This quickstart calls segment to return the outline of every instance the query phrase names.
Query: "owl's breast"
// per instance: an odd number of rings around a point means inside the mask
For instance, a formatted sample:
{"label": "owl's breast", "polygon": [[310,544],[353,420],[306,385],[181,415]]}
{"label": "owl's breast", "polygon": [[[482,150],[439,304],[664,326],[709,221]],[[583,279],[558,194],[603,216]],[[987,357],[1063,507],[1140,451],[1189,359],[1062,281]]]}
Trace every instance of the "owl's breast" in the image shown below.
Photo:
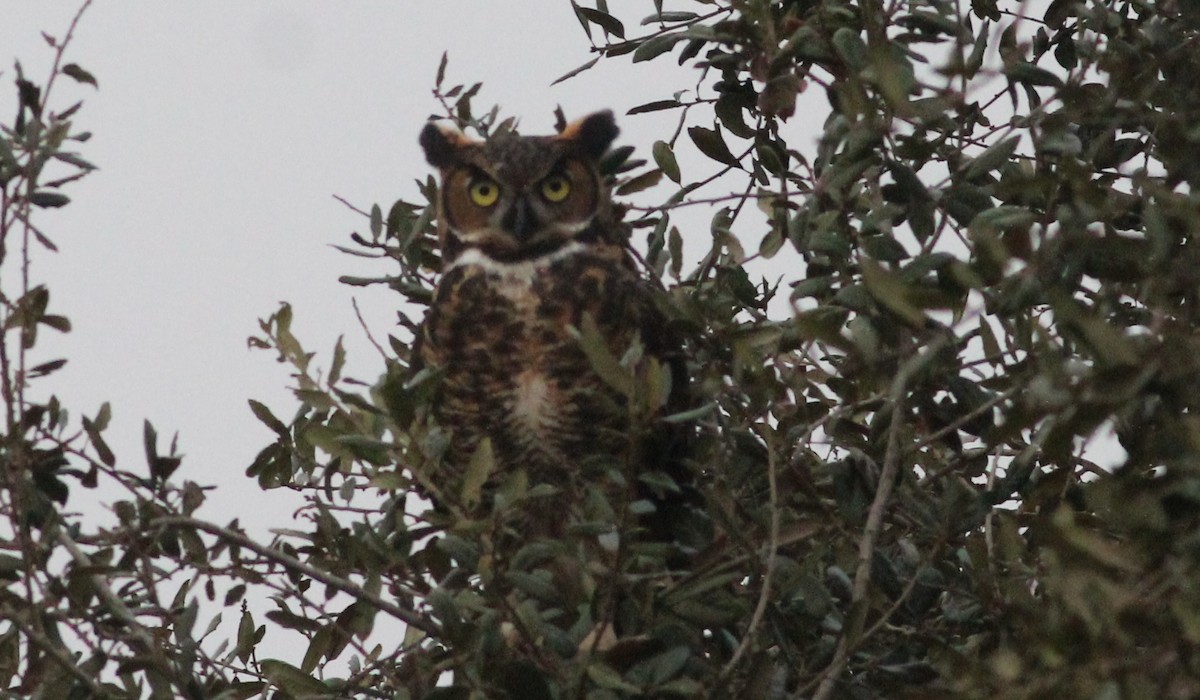
{"label": "owl's breast", "polygon": [[634,309],[627,303],[628,289],[639,281],[620,255],[573,243],[537,260],[500,263],[468,250],[444,273],[424,328],[421,359],[444,370],[442,389],[433,411],[436,419],[453,433],[449,460],[460,463],[468,458],[483,437],[490,437],[501,468],[527,467],[543,479],[553,479],[590,454],[616,454],[625,448],[628,419],[622,398],[598,377],[570,329],[579,326],[584,313],[591,313],[613,353],[620,357],[632,342],[638,326]]}

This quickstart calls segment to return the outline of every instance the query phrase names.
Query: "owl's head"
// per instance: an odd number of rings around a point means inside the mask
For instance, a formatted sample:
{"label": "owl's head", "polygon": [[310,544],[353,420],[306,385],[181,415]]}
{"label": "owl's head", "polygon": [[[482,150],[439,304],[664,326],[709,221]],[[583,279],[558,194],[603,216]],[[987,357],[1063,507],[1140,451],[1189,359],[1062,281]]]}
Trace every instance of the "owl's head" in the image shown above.
{"label": "owl's head", "polygon": [[598,170],[598,162],[618,133],[611,111],[601,111],[569,124],[555,136],[520,136],[510,131],[497,134],[484,141],[473,140],[453,127],[433,122],[426,125],[419,138],[429,163],[440,171],[439,225],[444,258],[451,260],[466,248],[475,248],[494,259],[507,261],[529,259],[555,250],[568,242],[596,235],[596,227],[605,225],[609,210],[609,195]]}

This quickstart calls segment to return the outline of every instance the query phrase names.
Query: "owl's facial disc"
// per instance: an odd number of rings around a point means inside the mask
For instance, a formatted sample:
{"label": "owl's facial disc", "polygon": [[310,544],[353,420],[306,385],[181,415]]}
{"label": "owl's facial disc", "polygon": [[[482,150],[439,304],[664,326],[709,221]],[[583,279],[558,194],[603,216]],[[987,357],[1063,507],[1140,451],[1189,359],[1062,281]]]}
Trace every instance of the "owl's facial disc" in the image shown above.
{"label": "owl's facial disc", "polygon": [[419,139],[429,162],[441,171],[442,181],[439,197],[439,226],[444,251],[449,258],[465,248],[476,248],[488,255],[506,259],[522,259],[545,254],[582,236],[607,209],[607,192],[596,165],[617,132],[610,112],[600,112],[568,125],[556,136],[523,137],[507,130],[482,141],[471,139],[449,125],[427,124]]}

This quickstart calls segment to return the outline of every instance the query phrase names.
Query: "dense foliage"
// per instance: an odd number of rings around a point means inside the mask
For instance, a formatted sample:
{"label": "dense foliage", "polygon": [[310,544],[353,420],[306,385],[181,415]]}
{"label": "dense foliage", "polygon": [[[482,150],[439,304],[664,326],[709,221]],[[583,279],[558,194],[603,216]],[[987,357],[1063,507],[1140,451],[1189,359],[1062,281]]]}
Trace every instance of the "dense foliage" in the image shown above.
{"label": "dense foliage", "polygon": [[[254,401],[252,411],[275,435],[247,471],[264,489],[295,488],[308,497],[299,521],[271,544],[196,517],[204,489],[170,478],[179,461],[146,426],[148,471],[119,466],[103,439],[108,409],[74,424],[56,400],[32,403],[26,387],[62,361],[34,359],[38,330],[69,330],[21,264],[50,240],[32,222],[38,209],[68,204],[62,188],[92,168],[76,154],[75,107],[54,112],[47,101],[56,75],[95,84],[86,70],[60,61],[42,88],[17,73],[21,112],[0,138],[0,252],[4,278],[0,397],[6,406],[0,497],[0,679],[11,693],[38,697],[757,698],[1192,698],[1200,695],[1200,359],[1200,202],[1191,191],[1200,172],[1200,11],[1187,2],[824,1],[681,2],[638,22],[599,2],[573,8],[597,57],[563,77],[570,79],[602,60],[632,60],[631,75],[649,77],[664,60],[696,67],[695,79],[627,112],[673,111],[679,126],[643,152],[617,148],[606,162],[619,196],[638,195],[626,218],[649,273],[668,277],[672,322],[687,338],[696,407],[670,420],[696,426],[694,468],[719,536],[682,567],[648,547],[611,568],[595,564],[597,601],[620,579],[637,632],[614,640],[597,631],[594,609],[558,611],[546,566],[567,549],[494,552],[492,535],[518,515],[525,493],[512,487],[483,521],[432,509],[411,494],[438,488],[424,477],[444,438],[421,418],[437,373],[410,374],[410,339],[437,272],[432,179],[421,178],[422,201],[371,207],[348,252],[381,258],[381,278],[344,281],[395,290],[401,327],[372,329],[382,356],[379,377],[346,378],[340,343],[323,366],[291,332],[292,308],[279,308],[251,341],[293,366],[298,412],[285,421]],[[507,125],[497,109],[479,113],[479,86],[451,85],[444,62],[434,89],[445,115],[482,134]],[[103,478],[125,489],[110,505],[115,521],[88,525],[66,504]],[[656,388],[632,357],[596,359],[637,399]],[[237,636],[222,643],[211,607],[243,605]],[[293,659],[263,639],[267,629],[302,640],[306,652]],[[679,222],[701,205],[714,211],[707,233]],[[269,621],[256,620],[244,600],[270,595]],[[822,125],[815,146],[798,125]]]}

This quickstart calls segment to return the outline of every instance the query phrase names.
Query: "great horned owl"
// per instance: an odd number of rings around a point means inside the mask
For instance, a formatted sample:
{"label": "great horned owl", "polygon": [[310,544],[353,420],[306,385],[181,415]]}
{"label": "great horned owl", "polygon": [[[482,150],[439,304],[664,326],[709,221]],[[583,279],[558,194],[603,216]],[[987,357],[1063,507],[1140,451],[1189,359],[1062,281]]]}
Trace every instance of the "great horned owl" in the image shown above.
{"label": "great horned owl", "polygon": [[[596,520],[585,512],[595,505],[595,489],[600,482],[619,524],[639,522],[657,539],[666,539],[689,479],[679,459],[688,431],[657,421],[663,414],[684,409],[687,377],[680,348],[655,300],[661,292],[639,274],[626,244],[628,236],[598,165],[618,131],[611,112],[603,111],[569,124],[558,135],[526,137],[507,130],[479,142],[450,127],[430,122],[419,137],[428,161],[441,172],[438,211],[443,270],[414,352],[418,363],[445,373],[430,413],[451,438],[435,480],[442,493],[456,498],[473,455],[490,446],[492,486],[521,471],[531,487],[549,485],[527,507],[526,536],[561,537],[572,521]],[[634,391],[597,369],[605,360],[638,358],[660,391]],[[637,518],[623,517],[633,503]]]}

